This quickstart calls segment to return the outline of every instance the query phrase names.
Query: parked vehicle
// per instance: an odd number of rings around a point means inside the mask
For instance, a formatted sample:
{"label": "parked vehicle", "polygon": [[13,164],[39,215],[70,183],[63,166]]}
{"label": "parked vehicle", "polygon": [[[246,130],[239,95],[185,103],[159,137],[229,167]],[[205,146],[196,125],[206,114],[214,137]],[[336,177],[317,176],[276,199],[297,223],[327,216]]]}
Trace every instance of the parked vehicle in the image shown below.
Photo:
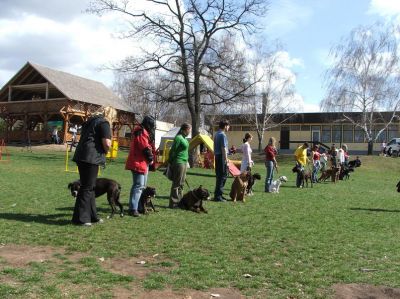
{"label": "parked vehicle", "polygon": [[389,156],[399,156],[400,150],[400,138],[394,138],[389,141],[389,142],[386,146],[384,150],[384,153]]}

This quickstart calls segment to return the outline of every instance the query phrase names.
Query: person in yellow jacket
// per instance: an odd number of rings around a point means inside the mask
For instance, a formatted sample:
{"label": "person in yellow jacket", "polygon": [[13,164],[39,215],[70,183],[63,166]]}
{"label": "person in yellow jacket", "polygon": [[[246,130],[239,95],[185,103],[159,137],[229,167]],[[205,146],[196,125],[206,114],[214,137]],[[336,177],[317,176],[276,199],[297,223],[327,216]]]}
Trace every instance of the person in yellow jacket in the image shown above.
{"label": "person in yellow jacket", "polygon": [[[307,154],[307,150],[309,146],[307,142],[304,143],[304,144],[300,146],[296,149],[294,154],[296,162],[296,167],[300,168],[302,172],[304,172],[304,168],[308,161]],[[296,186],[299,188],[301,184],[302,177],[300,172],[298,172],[297,175],[296,182]]]}

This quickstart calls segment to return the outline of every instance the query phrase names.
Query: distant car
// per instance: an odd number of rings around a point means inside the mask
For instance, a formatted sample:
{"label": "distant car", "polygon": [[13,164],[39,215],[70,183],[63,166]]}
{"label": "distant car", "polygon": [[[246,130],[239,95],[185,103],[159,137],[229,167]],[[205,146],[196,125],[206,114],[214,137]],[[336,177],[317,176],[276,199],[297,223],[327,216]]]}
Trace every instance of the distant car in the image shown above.
{"label": "distant car", "polygon": [[384,153],[390,156],[395,155],[393,156],[398,156],[400,152],[400,138],[395,138],[391,139],[384,149]]}

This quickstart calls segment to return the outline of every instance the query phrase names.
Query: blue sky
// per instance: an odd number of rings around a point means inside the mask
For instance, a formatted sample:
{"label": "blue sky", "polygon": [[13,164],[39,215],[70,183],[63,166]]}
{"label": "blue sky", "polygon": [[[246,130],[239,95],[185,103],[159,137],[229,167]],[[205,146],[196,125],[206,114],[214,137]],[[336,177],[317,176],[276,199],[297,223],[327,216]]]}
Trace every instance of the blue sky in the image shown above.
{"label": "blue sky", "polygon": [[[112,86],[114,78],[112,71],[100,71],[99,66],[120,60],[127,55],[135,52],[134,45],[131,41],[115,40],[112,35],[120,21],[116,16],[99,17],[82,13],[87,6],[88,0],[0,0],[2,5],[0,13],[0,86],[4,85],[28,60],[40,64],[103,82],[108,86]],[[350,31],[360,25],[370,25],[378,21],[397,20],[400,13],[400,0],[271,0],[270,9],[265,19],[261,21],[259,26],[263,28],[262,33],[270,40],[279,39],[287,53],[287,67],[296,77],[296,87],[300,105],[305,112],[317,111],[325,93],[322,86],[323,75],[329,64],[328,54],[331,47],[339,42],[341,38],[349,35]],[[143,0],[134,0],[138,3]]]}

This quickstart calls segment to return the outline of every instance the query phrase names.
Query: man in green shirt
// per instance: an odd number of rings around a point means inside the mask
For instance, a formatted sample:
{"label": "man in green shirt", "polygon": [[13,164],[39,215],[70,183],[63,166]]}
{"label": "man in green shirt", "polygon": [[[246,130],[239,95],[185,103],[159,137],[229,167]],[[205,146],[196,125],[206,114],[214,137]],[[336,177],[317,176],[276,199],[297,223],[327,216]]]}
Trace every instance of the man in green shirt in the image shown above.
{"label": "man in green shirt", "polygon": [[183,195],[183,186],[186,178],[187,166],[189,155],[189,143],[186,137],[191,133],[191,127],[188,123],[184,123],[175,137],[174,141],[169,153],[169,164],[171,176],[172,184],[170,193],[169,206],[171,208],[176,208]]}

